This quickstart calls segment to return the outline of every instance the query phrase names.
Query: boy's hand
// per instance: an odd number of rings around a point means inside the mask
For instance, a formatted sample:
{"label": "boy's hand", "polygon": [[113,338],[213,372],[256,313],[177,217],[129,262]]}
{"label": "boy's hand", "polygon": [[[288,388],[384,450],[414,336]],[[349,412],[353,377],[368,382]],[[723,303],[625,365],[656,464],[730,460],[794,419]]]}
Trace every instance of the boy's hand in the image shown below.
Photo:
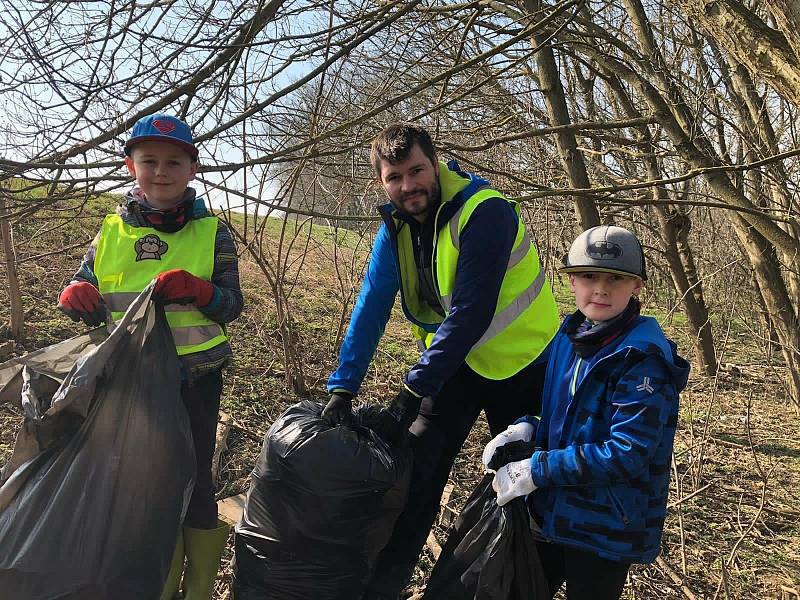
{"label": "boy's hand", "polygon": [[62,291],[59,297],[57,307],[61,310],[75,322],[81,321],[92,327],[97,327],[105,321],[106,313],[102,298],[97,288],[88,282],[77,282],[69,285]]}
{"label": "boy's hand", "polygon": [[524,460],[529,460],[537,449],[534,441],[527,441],[517,440],[506,444],[497,448],[487,467],[487,472],[496,472],[509,463]]}
{"label": "boy's hand", "polygon": [[173,269],[160,274],[155,281],[154,294],[164,301],[176,303],[186,302],[195,304],[198,308],[208,305],[214,294],[213,284],[208,281],[199,278],[184,270],[178,269]]}
{"label": "boy's hand", "polygon": [[496,436],[488,443],[483,452],[482,459],[484,466],[489,471],[493,470],[488,466],[497,449],[511,442],[518,441],[529,442],[532,438],[536,429],[533,424],[526,422],[521,422],[510,425],[507,429]]}
{"label": "boy's hand", "polygon": [[536,489],[532,479],[530,459],[508,463],[499,469],[495,475],[492,484],[493,489],[497,492],[497,505],[503,506],[515,498],[528,495]]}

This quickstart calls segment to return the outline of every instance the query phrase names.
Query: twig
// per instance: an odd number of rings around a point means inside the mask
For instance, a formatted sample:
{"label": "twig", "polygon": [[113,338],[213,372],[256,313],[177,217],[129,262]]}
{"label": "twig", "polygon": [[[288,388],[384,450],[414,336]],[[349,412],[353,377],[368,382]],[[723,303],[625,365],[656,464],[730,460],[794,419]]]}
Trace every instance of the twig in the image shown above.
{"label": "twig", "polygon": [[260,443],[263,442],[265,435],[255,431],[246,428],[240,424],[234,419],[231,418],[230,423],[230,427],[231,427],[242,433],[246,436]]}
{"label": "twig", "polygon": [[37,260],[51,255],[60,254],[79,247],[86,247],[92,240],[92,238],[87,238],[75,244],[74,244],[57,250],[36,255],[17,260],[17,264],[21,264]]}
{"label": "twig", "polygon": [[657,565],[670,577],[675,584],[679,586],[684,595],[690,600],[697,600],[697,598],[690,588],[689,588],[683,583],[683,579],[671,568],[661,556],[657,556],[656,561]]}
{"label": "twig", "polygon": [[713,481],[696,490],[688,495],[678,499],[669,504],[668,504],[667,508],[670,509],[675,507],[692,498],[696,496],[717,482]]}
{"label": "twig", "polygon": [[681,572],[685,577],[687,573],[686,547],[685,538],[685,530],[683,518],[683,512],[681,504],[686,498],[681,498],[683,491],[682,481],[678,475],[677,464],[674,454],[671,461],[675,479],[676,493],[679,499],[669,506],[677,506],[678,520],[678,524],[680,536],[681,566]]}
{"label": "twig", "polygon": [[437,561],[442,551],[441,546],[436,539],[432,531],[428,535],[426,542],[427,547],[433,556],[435,561]]}
{"label": "twig", "polygon": [[218,479],[220,466],[220,461],[222,453],[227,449],[226,441],[231,428],[231,418],[226,412],[220,412],[220,417],[217,425],[215,447],[214,453],[212,457],[212,479],[215,485]]}
{"label": "twig", "polygon": [[788,594],[790,594],[797,598],[800,598],[800,591],[794,588],[783,585],[779,585],[782,593],[782,598],[788,597]]}

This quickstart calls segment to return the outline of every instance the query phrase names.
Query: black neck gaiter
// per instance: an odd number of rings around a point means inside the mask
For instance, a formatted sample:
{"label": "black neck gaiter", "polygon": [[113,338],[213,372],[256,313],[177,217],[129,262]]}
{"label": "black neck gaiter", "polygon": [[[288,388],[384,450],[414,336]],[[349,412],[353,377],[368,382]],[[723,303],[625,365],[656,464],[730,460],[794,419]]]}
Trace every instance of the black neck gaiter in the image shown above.
{"label": "black neck gaiter", "polygon": [[145,225],[165,233],[174,233],[182,229],[185,224],[193,218],[195,194],[195,189],[187,188],[183,196],[175,206],[165,209],[161,209],[151,206],[139,188],[136,188],[127,195],[136,202],[130,203],[129,207],[136,211]]}
{"label": "black neck gaiter", "polygon": [[633,296],[624,311],[612,319],[598,323],[588,328],[586,326],[588,321],[583,313],[578,310],[569,317],[565,330],[576,353],[580,358],[589,358],[617,338],[630,327],[640,314],[641,305],[637,297]]}

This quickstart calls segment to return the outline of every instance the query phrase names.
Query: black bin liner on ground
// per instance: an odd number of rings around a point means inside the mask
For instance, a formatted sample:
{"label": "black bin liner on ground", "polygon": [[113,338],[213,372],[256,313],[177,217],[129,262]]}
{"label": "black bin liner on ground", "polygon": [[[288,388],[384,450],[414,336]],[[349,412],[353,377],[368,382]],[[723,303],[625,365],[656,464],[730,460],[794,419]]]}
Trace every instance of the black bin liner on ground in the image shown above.
{"label": "black bin liner on ground", "polygon": [[[25,419],[0,486],[0,600],[128,600],[156,599],[160,596],[193,484],[194,460],[190,426],[180,395],[180,365],[162,309],[152,304],[149,288],[138,297],[110,336],[98,331],[50,347],[0,365],[1,398],[7,398],[9,389],[20,390]],[[62,372],[70,360],[74,363],[67,373]]]}
{"label": "black bin liner on ground", "polygon": [[378,411],[374,406],[356,409],[352,426],[329,427],[320,419],[322,405],[309,401],[303,401],[289,408],[267,432],[252,479],[242,518],[236,528],[233,598],[240,600],[359,600],[364,592],[378,554],[388,541],[397,518],[405,503],[412,461],[409,447],[390,447],[368,426]]}
{"label": "black bin liner on ground", "polygon": [[469,497],[450,533],[428,582],[423,600],[534,600],[547,598],[547,585],[530,528],[528,512],[523,499],[518,497],[501,508],[496,502],[496,494],[492,487],[493,474],[487,473]]}

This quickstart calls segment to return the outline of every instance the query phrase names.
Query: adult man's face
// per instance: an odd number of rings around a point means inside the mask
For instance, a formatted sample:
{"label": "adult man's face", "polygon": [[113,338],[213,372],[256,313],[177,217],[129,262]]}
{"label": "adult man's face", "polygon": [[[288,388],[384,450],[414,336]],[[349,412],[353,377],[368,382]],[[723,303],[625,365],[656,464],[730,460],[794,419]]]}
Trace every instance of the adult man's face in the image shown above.
{"label": "adult man's face", "polygon": [[381,159],[379,179],[393,206],[399,210],[413,217],[419,221],[424,222],[430,210],[440,200],[440,187],[438,181],[439,170],[438,163],[429,159],[422,150],[419,145],[415,143],[406,159],[393,164]]}

